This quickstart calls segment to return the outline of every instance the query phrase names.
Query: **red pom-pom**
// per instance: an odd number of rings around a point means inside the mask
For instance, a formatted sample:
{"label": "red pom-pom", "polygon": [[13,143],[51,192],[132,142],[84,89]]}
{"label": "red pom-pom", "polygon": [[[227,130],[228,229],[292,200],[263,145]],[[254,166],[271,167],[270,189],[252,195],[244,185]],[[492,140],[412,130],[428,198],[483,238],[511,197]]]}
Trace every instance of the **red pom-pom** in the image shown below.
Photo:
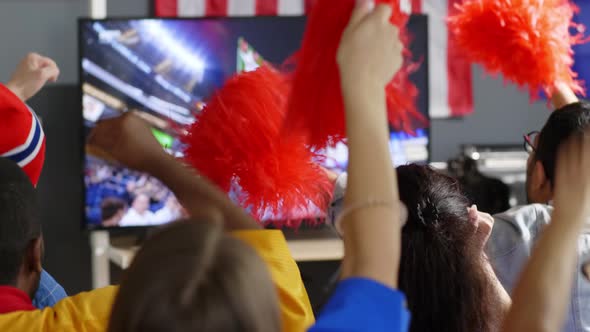
{"label": "red pom-pom", "polygon": [[393,79],[386,87],[386,93],[388,113],[388,118],[391,126],[398,131],[404,131],[413,134],[416,128],[421,128],[427,125],[428,121],[423,114],[418,111],[416,104],[416,100],[419,94],[419,90],[415,84],[410,80],[409,76],[418,69],[420,63],[410,63],[408,62],[397,72]]}
{"label": "red pom-pom", "polygon": [[[529,89],[532,99],[537,98],[539,92],[542,88],[548,96],[552,95],[554,83],[565,83],[577,93],[584,93],[583,82],[577,79],[577,74],[571,69],[573,62],[573,54],[572,45],[583,43],[584,26],[571,22],[578,8],[566,0],[471,0],[457,6],[457,13],[449,17],[449,26],[459,47],[470,60],[482,64],[486,71],[494,75],[501,73],[505,78],[521,87]],[[569,29],[574,29],[578,32],[572,35]]]}
{"label": "red pom-pom", "polygon": [[[315,154],[306,147],[302,138],[292,137],[288,139],[281,139],[281,132],[286,110],[286,104],[291,85],[281,73],[267,66],[263,66],[255,71],[244,73],[229,79],[221,89],[215,93],[188,131],[183,140],[186,145],[185,158],[188,163],[227,192],[235,188],[234,181],[241,189],[238,199],[244,208],[248,208],[257,219],[267,216],[283,220],[300,219],[317,215],[318,211],[324,211],[329,202],[332,186],[323,170],[314,163]],[[312,204],[319,208],[314,211]]]}
{"label": "red pom-pom", "polygon": [[[345,117],[336,56],[340,40],[355,5],[355,0],[317,0],[311,12],[301,48],[293,60],[295,64],[293,90],[290,100],[286,123],[288,132],[307,133],[309,144],[317,148],[322,148],[345,139]],[[407,78],[414,65],[408,65],[399,72],[386,89],[388,104],[388,117],[392,125],[398,129],[403,129],[411,132],[411,124],[414,119],[424,123],[425,119],[416,109],[415,101],[417,89]],[[409,17],[400,10],[399,0],[381,0],[377,2],[391,4],[394,9],[390,21],[400,28],[400,39],[408,46],[409,38],[405,26]],[[403,51],[407,59],[412,57],[407,48]],[[412,92],[407,94],[408,89]]]}

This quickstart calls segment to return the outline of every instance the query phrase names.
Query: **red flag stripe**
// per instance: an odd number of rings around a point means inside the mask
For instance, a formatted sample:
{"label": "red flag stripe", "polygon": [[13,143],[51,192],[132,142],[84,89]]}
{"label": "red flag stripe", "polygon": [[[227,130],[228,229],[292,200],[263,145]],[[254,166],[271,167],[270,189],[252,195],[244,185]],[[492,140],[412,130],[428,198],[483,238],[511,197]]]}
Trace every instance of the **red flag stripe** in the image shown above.
{"label": "red flag stripe", "polygon": [[265,1],[256,1],[256,15],[265,15],[274,16],[278,15],[278,1],[280,0],[269,0]]}
{"label": "red flag stripe", "polygon": [[[459,49],[456,45],[452,32],[449,29],[448,34],[447,55],[448,77],[448,104],[450,107],[450,117],[457,117],[466,115],[473,112],[472,75],[471,63],[464,58],[459,51]],[[454,5],[462,0],[448,0],[448,15],[451,15],[456,9]]]}
{"label": "red flag stripe", "polygon": [[305,13],[309,13],[310,12],[312,7],[316,0],[305,0]]}
{"label": "red flag stripe", "polygon": [[227,16],[228,12],[228,0],[206,0],[205,15],[206,16]]}
{"label": "red flag stripe", "polygon": [[412,0],[412,13],[422,13],[422,0]]}
{"label": "red flag stripe", "polygon": [[155,1],[155,12],[156,16],[161,17],[176,17],[179,15],[178,8],[178,3],[176,0],[174,1]]}

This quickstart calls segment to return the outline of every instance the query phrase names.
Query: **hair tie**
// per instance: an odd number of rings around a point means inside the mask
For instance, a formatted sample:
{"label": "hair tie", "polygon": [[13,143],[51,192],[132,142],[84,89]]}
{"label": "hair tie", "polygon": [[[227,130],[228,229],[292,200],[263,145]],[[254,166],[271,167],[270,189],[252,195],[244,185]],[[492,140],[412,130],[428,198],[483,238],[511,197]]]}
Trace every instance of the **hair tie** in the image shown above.
{"label": "hair tie", "polygon": [[[439,222],[439,211],[437,206],[433,203],[429,197],[426,197],[422,202],[418,203],[416,213],[418,220],[423,226],[427,226],[431,224],[437,225]],[[426,219],[430,219],[431,221],[429,224]]]}

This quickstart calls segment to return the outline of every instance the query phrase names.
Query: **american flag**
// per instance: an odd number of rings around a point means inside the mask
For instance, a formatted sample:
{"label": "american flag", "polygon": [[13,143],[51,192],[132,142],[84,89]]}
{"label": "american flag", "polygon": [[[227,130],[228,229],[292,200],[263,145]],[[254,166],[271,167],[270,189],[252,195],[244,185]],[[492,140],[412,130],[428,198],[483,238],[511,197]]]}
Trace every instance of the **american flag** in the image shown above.
{"label": "american flag", "polygon": [[[444,118],[464,116],[473,113],[473,102],[471,64],[461,57],[447,28],[446,21],[447,14],[462,0],[403,0],[399,3],[406,12],[421,13],[428,15],[429,19],[428,37],[429,57],[429,111],[431,118]],[[156,15],[162,17],[193,17],[216,16],[250,16],[263,15],[294,16],[307,14],[316,0],[155,0]]]}

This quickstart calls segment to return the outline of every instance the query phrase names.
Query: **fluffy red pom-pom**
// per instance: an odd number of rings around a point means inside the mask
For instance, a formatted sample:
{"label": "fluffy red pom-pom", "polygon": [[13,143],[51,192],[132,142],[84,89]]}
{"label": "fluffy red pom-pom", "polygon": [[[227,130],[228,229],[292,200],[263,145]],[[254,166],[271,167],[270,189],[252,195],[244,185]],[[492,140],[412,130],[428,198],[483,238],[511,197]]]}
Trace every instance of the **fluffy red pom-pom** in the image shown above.
{"label": "fluffy red pom-pom", "polygon": [[286,110],[286,104],[291,85],[281,73],[267,66],[263,66],[255,71],[241,74],[229,79],[221,89],[215,93],[188,131],[183,140],[186,145],[185,158],[188,163],[227,192],[232,191],[234,180],[241,190],[237,198],[245,208],[249,208],[253,215],[259,220],[264,216],[286,220],[298,220],[317,215],[319,211],[324,211],[329,202],[332,186],[323,170],[314,163],[315,154],[305,146],[303,139],[293,136],[288,139],[281,139],[281,132]]}
{"label": "fluffy red pom-pom", "polygon": [[[505,78],[524,88],[528,88],[532,99],[537,98],[539,91],[544,90],[547,95],[552,96],[554,83],[565,83],[577,93],[584,93],[583,83],[576,79],[577,75],[571,68],[573,63],[573,54],[572,45],[584,42],[583,36],[584,26],[571,22],[577,8],[567,0],[471,0],[457,6],[457,13],[449,17],[449,26],[459,47],[470,60],[482,64],[486,71],[494,75],[501,73]],[[578,31],[574,34],[569,33],[572,28]]]}
{"label": "fluffy red pom-pom", "polygon": [[[340,40],[355,5],[355,0],[317,0],[311,12],[301,48],[293,60],[295,64],[293,89],[290,100],[286,123],[287,132],[307,133],[309,144],[317,148],[322,148],[342,140],[345,136],[345,117],[336,56]],[[409,80],[408,76],[414,66],[409,64],[399,72],[386,89],[388,104],[388,117],[392,125],[397,129],[412,130],[410,125],[414,119],[424,123],[425,119],[416,109],[415,101],[417,89]],[[400,10],[399,0],[381,0],[377,2],[391,4],[393,9],[390,21],[400,28],[400,38],[407,46],[409,39],[405,26],[409,17]],[[412,57],[407,47],[404,51],[406,58]]]}
{"label": "fluffy red pom-pom", "polygon": [[404,131],[408,133],[414,133],[415,129],[426,126],[428,121],[423,114],[418,111],[416,104],[416,100],[419,94],[419,90],[415,84],[409,78],[410,74],[417,70],[420,64],[407,62],[398,72],[390,83],[386,87],[386,93],[388,113],[388,118],[391,125],[396,131]]}

